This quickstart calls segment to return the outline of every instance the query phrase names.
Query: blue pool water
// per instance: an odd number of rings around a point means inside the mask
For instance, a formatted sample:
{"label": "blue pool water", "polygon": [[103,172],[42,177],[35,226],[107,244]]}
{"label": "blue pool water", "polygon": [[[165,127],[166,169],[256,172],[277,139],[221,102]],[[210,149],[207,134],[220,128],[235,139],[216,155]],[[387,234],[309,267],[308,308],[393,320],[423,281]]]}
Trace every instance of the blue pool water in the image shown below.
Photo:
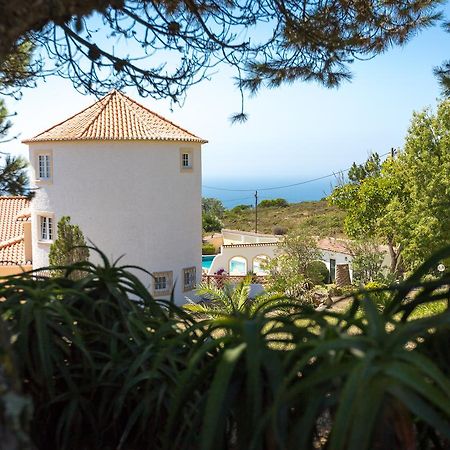
{"label": "blue pool water", "polygon": [[[246,263],[238,257],[239,258],[233,259],[230,263],[229,272],[233,275],[246,275]],[[215,255],[202,255],[202,269],[209,271],[210,268]]]}
{"label": "blue pool water", "polygon": [[202,255],[202,269],[209,270],[211,266],[213,260],[215,256],[216,255]]}

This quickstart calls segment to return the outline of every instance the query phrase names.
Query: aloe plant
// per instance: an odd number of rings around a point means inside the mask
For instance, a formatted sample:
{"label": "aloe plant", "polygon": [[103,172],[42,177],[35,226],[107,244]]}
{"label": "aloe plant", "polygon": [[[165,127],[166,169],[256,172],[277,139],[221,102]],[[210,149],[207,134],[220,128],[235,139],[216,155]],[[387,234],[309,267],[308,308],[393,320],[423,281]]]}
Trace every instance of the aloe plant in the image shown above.
{"label": "aloe plant", "polygon": [[[34,410],[30,425],[30,437],[36,448],[44,450],[175,449],[186,450],[309,449],[319,447],[336,450],[394,449],[447,449],[450,442],[450,363],[448,342],[450,326],[449,294],[450,274],[425,283],[422,276],[439,260],[450,255],[450,248],[436,255],[405,282],[383,290],[391,299],[380,312],[371,299],[373,292],[359,291],[347,312],[320,311],[285,299],[250,303],[246,284],[224,293],[214,292],[214,298],[222,298],[221,311],[201,318],[170,302],[154,299],[135,275],[136,268],[111,264],[104,256],[100,266],[85,261],[66,268],[66,273],[75,270],[86,274],[82,279],[46,278],[33,273],[14,276],[0,283],[0,315],[12,337],[10,347],[17,362],[17,371],[24,395],[32,398]],[[430,317],[413,319],[415,310],[423,304],[446,301],[447,308]]]}

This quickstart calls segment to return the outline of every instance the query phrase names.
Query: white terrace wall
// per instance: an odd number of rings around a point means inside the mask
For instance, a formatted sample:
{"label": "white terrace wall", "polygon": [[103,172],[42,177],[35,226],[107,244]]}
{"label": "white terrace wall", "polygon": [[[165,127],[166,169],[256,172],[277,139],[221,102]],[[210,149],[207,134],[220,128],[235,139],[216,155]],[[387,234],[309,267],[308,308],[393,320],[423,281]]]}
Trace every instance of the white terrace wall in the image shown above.
{"label": "white terrace wall", "polygon": [[221,251],[213,260],[208,274],[213,274],[220,270],[224,270],[228,273],[230,273],[230,263],[233,258],[238,257],[244,258],[246,262],[246,268],[245,272],[256,272],[254,265],[254,261],[256,257],[264,256],[270,259],[274,258],[278,249],[277,243],[260,243],[256,244],[238,244],[224,245],[221,247]]}
{"label": "white terrace wall", "polygon": [[[120,263],[137,265],[151,272],[173,271],[173,279],[176,283],[175,299],[180,304],[190,292],[183,292],[183,268],[196,267],[197,283],[201,276],[201,152],[199,143],[131,141],[86,141],[80,142],[30,143],[30,160],[32,164],[32,184],[38,187],[32,206],[33,267],[37,268],[47,266],[50,243],[40,241],[38,215],[47,213],[53,217],[55,225],[62,216],[70,215],[73,223],[79,225],[87,240],[99,247],[113,261],[124,255]],[[52,158],[52,182],[36,181],[35,173],[37,153],[48,152]],[[189,170],[181,170],[180,150],[191,150],[193,157],[193,167]],[[150,289],[151,277],[142,273],[141,278]],[[90,260],[99,261],[93,253]]]}
{"label": "white terrace wall", "polygon": [[264,243],[275,243],[279,241],[279,236],[258,233],[241,231],[235,230],[223,229],[222,231],[223,241],[225,245],[234,244],[241,244]]}
{"label": "white terrace wall", "polygon": [[[245,272],[256,272],[254,264],[255,258],[264,256],[270,259],[274,258],[279,252],[277,243],[257,243],[253,244],[225,244],[221,247],[221,251],[213,260],[208,273],[213,274],[220,270],[224,270],[230,274],[230,263],[233,258],[243,258],[246,262],[246,267]],[[320,249],[322,256],[322,260],[330,272],[331,260],[334,260],[336,265],[343,264],[350,264],[350,274],[352,277],[351,263],[352,259],[351,255],[343,253]]]}

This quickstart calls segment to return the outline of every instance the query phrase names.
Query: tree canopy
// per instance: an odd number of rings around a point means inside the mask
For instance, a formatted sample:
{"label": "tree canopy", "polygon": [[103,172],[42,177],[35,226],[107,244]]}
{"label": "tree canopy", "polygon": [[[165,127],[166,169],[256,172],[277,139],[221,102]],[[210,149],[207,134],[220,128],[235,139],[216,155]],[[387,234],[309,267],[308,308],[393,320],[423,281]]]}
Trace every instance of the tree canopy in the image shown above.
{"label": "tree canopy", "polygon": [[[330,197],[330,202],[346,210],[345,229],[349,236],[356,239],[379,238],[390,248],[392,259],[392,272],[400,272],[403,264],[405,269],[414,269],[435,251],[450,241],[450,101],[446,100],[440,103],[436,113],[426,110],[414,114],[407,135],[404,148],[394,158],[390,157],[368,175],[351,179],[347,183],[336,188]],[[361,174],[363,167],[354,166],[353,174]],[[377,155],[369,158],[369,166],[378,159]]]}
{"label": "tree canopy", "polygon": [[[63,267],[71,265],[79,262],[88,261],[90,253],[83,234],[78,225],[72,225],[70,216],[63,216],[59,221],[57,227],[57,238],[51,246],[49,254],[49,265],[53,268],[52,273],[55,276],[66,276],[66,271]],[[77,270],[73,270],[68,276],[73,279],[81,278],[84,274]]]}
{"label": "tree canopy", "polygon": [[216,65],[224,62],[234,67],[239,88],[255,92],[263,85],[274,87],[297,80],[316,81],[327,86],[335,86],[351,77],[349,66],[355,59],[370,58],[387,50],[390,46],[404,43],[413,35],[439,18],[440,0],[391,0],[384,2],[362,0],[306,1],[280,0],[208,0],[200,2],[187,0],[20,0],[13,2],[0,0],[0,62],[16,51],[19,42],[28,41],[37,48],[35,61],[42,74],[55,73],[72,80],[76,87],[100,95],[114,87],[136,86],[140,94],[171,98],[174,102],[183,97],[186,88],[209,76]]}

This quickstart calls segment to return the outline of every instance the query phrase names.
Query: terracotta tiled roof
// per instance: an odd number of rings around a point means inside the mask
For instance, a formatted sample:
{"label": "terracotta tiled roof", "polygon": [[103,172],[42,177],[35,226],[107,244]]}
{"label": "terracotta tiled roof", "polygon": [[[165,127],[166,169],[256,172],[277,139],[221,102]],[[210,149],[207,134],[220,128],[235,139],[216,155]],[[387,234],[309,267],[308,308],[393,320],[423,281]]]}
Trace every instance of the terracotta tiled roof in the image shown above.
{"label": "terracotta tiled roof", "polygon": [[29,209],[29,199],[20,196],[14,197],[0,197],[0,265],[22,265],[30,262],[25,261],[24,245],[23,222],[30,219]]}
{"label": "terracotta tiled roof", "polygon": [[319,249],[331,251],[333,252],[346,254],[350,255],[351,253],[348,248],[347,242],[344,240],[340,240],[335,238],[331,238],[327,237],[328,238],[323,238],[318,240],[317,245]]}
{"label": "terracotta tiled roof", "polygon": [[141,140],[164,141],[182,141],[203,143],[207,142],[143,106],[122,93],[118,91],[113,91],[86,109],[30,139],[24,140],[23,143],[54,141],[95,140]]}

